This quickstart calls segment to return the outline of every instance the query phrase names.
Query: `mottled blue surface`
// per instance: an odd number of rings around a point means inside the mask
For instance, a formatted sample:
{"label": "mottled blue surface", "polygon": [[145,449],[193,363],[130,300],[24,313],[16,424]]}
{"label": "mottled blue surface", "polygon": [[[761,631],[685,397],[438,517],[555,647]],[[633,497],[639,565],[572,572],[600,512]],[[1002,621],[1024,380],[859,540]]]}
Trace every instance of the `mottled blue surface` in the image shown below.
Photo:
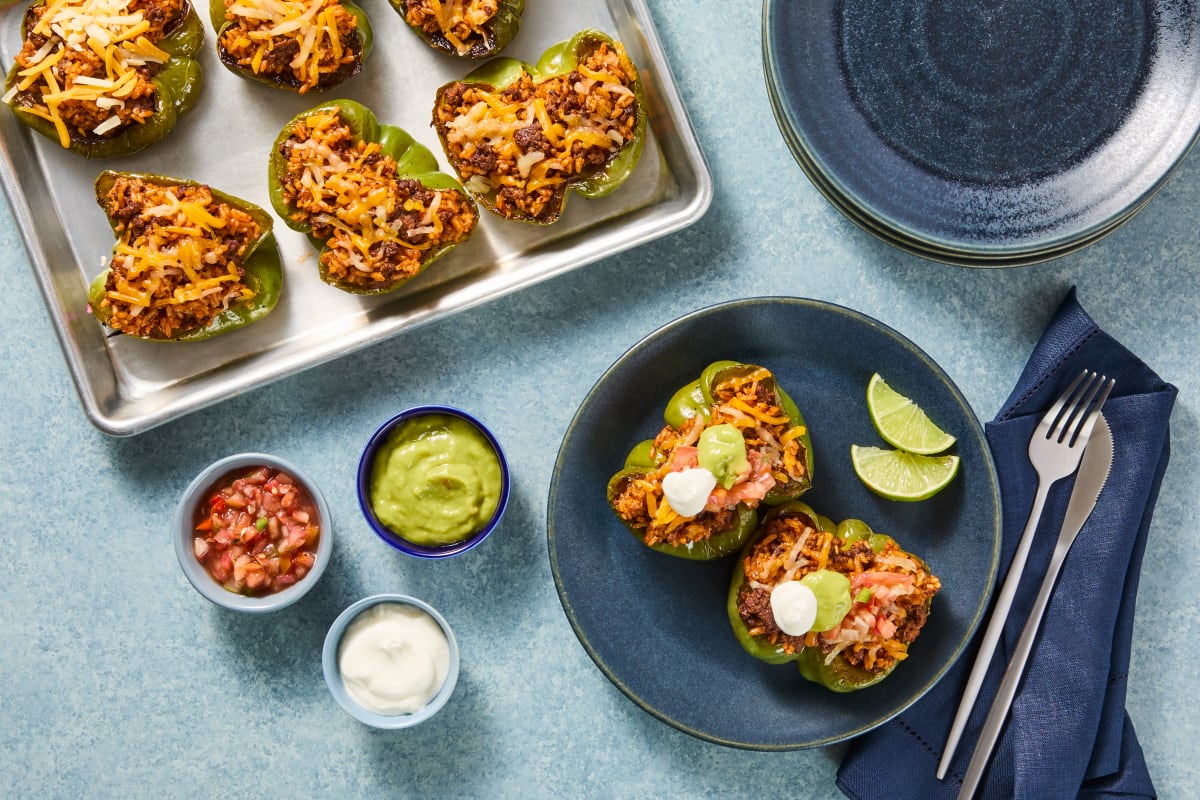
{"label": "mottled blue surface", "polygon": [[[1200,521],[1199,339],[1200,259],[1195,207],[1200,197],[1200,161],[1193,155],[1158,198],[1120,230],[1083,252],[1044,265],[993,272],[944,267],[895,251],[846,221],[810,186],[776,130],[761,72],[759,5],[710,0],[652,0],[650,6],[716,180],[716,199],[709,215],[687,231],[386,342],[130,439],[109,439],[85,421],[8,210],[0,203],[0,249],[6,296],[0,323],[0,358],[5,364],[0,491],[0,642],[0,797],[364,796],[791,796],[833,798],[837,749],[753,754],[701,742],[647,715],[608,682],[575,639],[555,594],[546,551],[545,506],[557,446],[588,387],[626,348],[663,323],[704,305],[745,296],[781,293],[818,298],[860,309],[904,333],[943,366],[982,418],[992,418],[1014,383],[1043,326],[1072,283],[1089,314],[1181,390],[1173,417],[1174,448],[1150,536],[1134,635],[1128,706],[1161,797],[1190,797],[1200,779],[1194,642],[1200,634],[1200,603],[1193,590]],[[337,525],[337,551],[320,585],[297,605],[264,619],[233,615],[211,606],[190,588],[176,564],[168,528],[176,497],[200,468],[224,454],[255,448],[293,459],[320,479]],[[449,403],[475,413],[502,439],[515,478],[511,503],[500,529],[474,552],[442,562],[417,562],[392,551],[360,520],[353,478],[361,447],[376,426],[398,410],[419,403]],[[338,709],[322,683],[319,650],[327,627],[344,607],[369,593],[410,593],[435,605],[455,628],[463,655],[458,690],[445,709],[418,730],[389,733],[366,729]]]}

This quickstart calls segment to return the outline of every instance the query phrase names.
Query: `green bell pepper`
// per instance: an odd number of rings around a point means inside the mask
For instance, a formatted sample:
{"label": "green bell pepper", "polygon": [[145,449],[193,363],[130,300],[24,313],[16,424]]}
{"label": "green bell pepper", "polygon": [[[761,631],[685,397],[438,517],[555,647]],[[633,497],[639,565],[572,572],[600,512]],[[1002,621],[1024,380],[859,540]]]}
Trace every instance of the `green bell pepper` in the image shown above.
{"label": "green bell pepper", "polygon": [[867,523],[857,519],[847,519],[838,524],[836,532],[840,539],[848,546],[860,541],[866,541],[873,551],[877,554],[883,551],[889,542],[894,541],[891,537],[884,534],[875,533]]}
{"label": "green bell pepper", "polygon": [[459,175],[463,176],[462,166],[455,157],[447,140],[448,124],[442,120],[439,112],[447,92],[454,86],[477,86],[486,91],[503,91],[527,75],[536,83],[572,73],[594,49],[606,44],[618,51],[628,74],[634,76],[635,113],[636,118],[633,136],[624,142],[602,168],[580,175],[557,186],[552,200],[545,212],[535,217],[517,212],[508,215],[497,207],[497,188],[471,192],[482,206],[506,218],[536,224],[551,224],[560,217],[565,207],[569,189],[589,198],[602,197],[618,188],[634,170],[645,144],[648,116],[642,79],[621,46],[605,33],[591,29],[586,29],[544,51],[536,66],[506,57],[493,59],[470,73],[461,81],[446,84],[437,91],[433,117],[434,124],[448,159]]}
{"label": "green bell pepper", "polygon": [[[304,213],[288,203],[284,196],[282,177],[287,172],[287,159],[281,150],[297,123],[314,114],[335,112],[351,130],[358,141],[379,143],[382,153],[396,161],[397,177],[413,179],[430,190],[454,190],[468,196],[456,179],[439,171],[437,162],[430,150],[417,142],[404,130],[396,126],[380,125],[374,113],[363,105],[352,100],[340,99],[326,102],[299,114],[287,123],[275,141],[269,161],[269,195],[273,208],[290,228],[305,233],[314,247],[323,255],[328,248],[327,241],[312,234],[312,225],[306,221]],[[347,292],[359,294],[379,294],[394,291],[416,275],[408,276],[380,287],[366,288],[340,280],[330,274],[322,261],[319,273],[323,281]],[[457,244],[450,242],[427,250],[417,275]]]}
{"label": "green bell pepper", "polygon": [[679,429],[698,415],[707,422],[711,417],[711,408],[712,402],[711,389],[706,393],[702,385],[708,385],[716,371],[728,367],[739,366],[740,362],[724,360],[715,362],[704,369],[696,381],[686,385],[677,391],[669,401],[664,416],[668,424],[675,428]]}
{"label": "green bell pepper", "polygon": [[[746,370],[759,368],[734,361],[717,361],[705,368],[697,380],[679,389],[669,401],[664,411],[664,421],[677,431],[696,416],[710,421],[713,398],[712,387],[718,382]],[[740,549],[758,526],[758,513],[742,502],[736,509],[736,521],[729,529],[688,545],[674,545],[663,542],[654,543],[651,548],[671,555],[696,560],[710,560],[730,554]],[[627,458],[623,469],[610,479],[607,490],[610,506],[621,493],[627,480],[658,470],[663,460],[660,453],[656,460],[652,440],[646,440],[636,445]],[[764,503],[773,505],[793,499],[810,488],[813,462],[811,440],[806,428],[805,433],[799,437],[806,469],[806,479],[775,487],[764,497]],[[772,379],[771,384],[779,399],[781,408],[793,425],[805,425],[803,417],[793,401]],[[640,540],[644,541],[645,534],[622,518],[622,522]]]}
{"label": "green bell pepper", "polygon": [[[713,560],[737,551],[757,526],[757,512],[741,503],[735,508],[735,519],[732,526],[705,539],[677,546],[666,542],[658,542],[648,547],[661,553],[691,560]],[[607,490],[610,505],[621,492],[627,480],[644,475],[653,468],[648,465],[627,462],[627,466],[610,479]],[[641,542],[645,543],[645,532],[636,528],[621,517],[622,524]],[[636,447],[644,448],[647,443],[643,442]],[[633,458],[636,448],[629,460],[637,462]]]}
{"label": "green bell pepper", "polygon": [[[811,488],[814,463],[811,437],[805,419],[794,401],[776,382],[773,376],[763,382],[777,394],[780,408],[788,418],[792,426],[802,426],[805,432],[798,437],[803,456],[805,475],[800,479],[794,479],[785,484],[778,484],[769,491],[763,502],[769,505],[776,505],[796,498]],[[685,398],[669,411],[672,417],[686,417],[689,412],[687,404],[694,400],[698,391],[700,397],[699,412],[707,419],[710,415],[709,411],[715,402],[714,387],[727,380],[760,369],[760,366],[731,361],[717,361],[706,367],[695,385],[680,390],[673,399],[680,398],[681,393],[686,392]]]}
{"label": "green bell pepper", "polygon": [[[172,31],[154,45],[171,56],[150,78],[155,90],[155,113],[144,122],[127,124],[112,135],[99,135],[64,124],[61,130],[52,122],[27,109],[40,105],[41,94],[36,83],[24,91],[18,91],[8,105],[20,121],[39,133],[86,158],[104,158],[128,155],[144,149],[164,138],[175,126],[180,117],[192,108],[199,96],[202,80],[202,69],[196,57],[203,45],[203,26],[193,7],[185,0],[180,17]],[[45,5],[46,0],[39,0],[28,8],[21,24],[21,35],[24,40],[38,21],[33,9]],[[10,90],[20,82],[19,65],[14,64],[7,74],[5,89]]]}
{"label": "green bell pepper", "polygon": [[[704,540],[687,545],[674,545],[664,542],[654,543],[650,548],[662,553],[691,560],[712,560],[729,554],[740,548],[742,543],[751,535],[757,526],[757,512],[741,503],[735,511],[735,522],[733,526]],[[653,440],[644,440],[633,447],[626,459],[623,469],[610,479],[607,491],[610,505],[620,493],[627,479],[638,477],[658,469],[664,458],[653,450]],[[645,542],[645,534],[622,519],[627,529],[640,541]]]}
{"label": "green bell pepper", "polygon": [[887,668],[877,671],[869,671],[850,664],[840,652],[829,664],[825,663],[825,655],[816,647],[803,649],[797,660],[799,672],[805,679],[819,684],[835,692],[843,693],[860,690],[878,683],[891,674],[899,662],[895,661]]}
{"label": "green bell pepper", "polygon": [[526,0],[499,0],[496,14],[482,25],[478,41],[472,39],[462,41],[466,51],[460,50],[447,36],[438,24],[423,23],[415,19],[409,10],[410,0],[388,0],[395,11],[405,20],[406,24],[430,46],[450,54],[476,59],[486,58],[497,55],[514,39],[519,30]]}
{"label": "green bell pepper", "polygon": [[[833,691],[842,693],[860,690],[878,683],[891,674],[900,661],[895,661],[884,670],[870,671],[849,663],[843,655],[839,654],[826,664],[826,656],[817,648],[807,648],[797,660],[798,669],[805,679],[819,684]],[[880,553],[890,544],[894,544],[892,537],[874,532],[868,524],[859,519],[847,519],[838,524],[836,532],[845,545],[850,546],[861,541],[866,542],[875,553]],[[911,553],[906,554],[927,569],[922,560]],[[862,602],[856,597],[856,602]]]}
{"label": "green bell pepper", "polygon": [[[264,317],[275,307],[279,297],[283,280],[282,262],[273,232],[273,219],[265,210],[246,201],[209,187],[215,199],[250,215],[260,227],[260,236],[247,248],[243,264],[243,282],[255,294],[248,302],[231,305],[205,327],[182,332],[170,337],[137,337],[155,341],[199,341],[243,327]],[[100,174],[95,183],[95,196],[101,207],[105,206],[104,199],[119,177],[125,176],[160,186],[201,186],[198,182],[148,174],[124,173],[107,170]],[[93,313],[101,323],[107,323],[112,311],[103,304],[109,270],[105,269],[89,285],[88,301]],[[108,221],[114,232],[121,236],[117,221],[110,216]]]}
{"label": "green bell pepper", "polygon": [[244,66],[237,63],[238,59],[229,53],[222,42],[226,31],[235,24],[236,20],[228,18],[224,0],[209,0],[210,19],[216,33],[218,58],[224,66],[237,75],[271,87],[303,93],[310,88],[316,91],[324,91],[334,87],[360,73],[373,45],[373,33],[367,14],[351,0],[339,0],[339,5],[357,21],[352,46],[355,53],[354,60],[321,77],[315,86],[306,88],[290,71],[285,75],[272,75],[256,71],[250,66]]}
{"label": "green bell pepper", "polygon": [[727,614],[735,637],[746,652],[758,659],[774,665],[797,660],[806,649],[789,653],[783,642],[773,643],[764,636],[752,634],[739,613],[738,602],[740,591],[746,582],[745,560],[766,531],[767,523],[782,516],[793,516],[801,518],[807,525],[819,531],[831,531],[834,527],[829,519],[818,514],[806,504],[798,501],[792,501],[771,510],[764,518],[755,535],[745,543],[737,560],[727,597]]}

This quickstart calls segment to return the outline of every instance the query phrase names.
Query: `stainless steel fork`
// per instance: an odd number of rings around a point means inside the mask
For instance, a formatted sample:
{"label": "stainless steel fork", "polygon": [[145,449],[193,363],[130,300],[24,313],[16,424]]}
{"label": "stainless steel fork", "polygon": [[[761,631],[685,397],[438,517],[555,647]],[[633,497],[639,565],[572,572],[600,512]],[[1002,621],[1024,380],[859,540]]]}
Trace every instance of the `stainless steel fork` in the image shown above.
{"label": "stainless steel fork", "polygon": [[1031,438],[1028,450],[1029,458],[1039,477],[1039,482],[1029,517],[987,627],[938,765],[937,779],[944,778],[976,700],[1009,613],[1050,488],[1057,481],[1076,471],[1101,409],[1116,381],[1085,369],[1070,385],[1042,418]]}

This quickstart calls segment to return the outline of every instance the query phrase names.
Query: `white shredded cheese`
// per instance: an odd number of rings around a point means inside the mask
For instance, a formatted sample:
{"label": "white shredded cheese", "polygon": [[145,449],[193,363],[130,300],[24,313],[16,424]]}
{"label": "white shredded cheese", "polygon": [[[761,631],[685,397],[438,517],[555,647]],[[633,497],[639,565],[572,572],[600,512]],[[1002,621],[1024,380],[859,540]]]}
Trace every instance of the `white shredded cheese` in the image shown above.
{"label": "white shredded cheese", "polygon": [[93,129],[93,133],[97,135],[103,135],[117,128],[121,125],[121,120],[116,116],[111,116],[103,121]]}

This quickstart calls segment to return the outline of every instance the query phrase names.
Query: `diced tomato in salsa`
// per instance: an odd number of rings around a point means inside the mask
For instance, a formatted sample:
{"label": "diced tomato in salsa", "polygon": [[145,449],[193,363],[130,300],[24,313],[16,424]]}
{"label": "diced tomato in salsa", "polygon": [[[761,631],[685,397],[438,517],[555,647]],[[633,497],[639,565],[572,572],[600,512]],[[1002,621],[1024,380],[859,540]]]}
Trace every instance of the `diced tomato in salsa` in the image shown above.
{"label": "diced tomato in salsa", "polygon": [[307,491],[287,473],[265,466],[225,477],[215,485],[207,501],[197,511],[192,552],[217,583],[233,593],[254,596],[269,595],[285,589],[304,577],[314,565],[320,533],[320,519],[314,502]]}

